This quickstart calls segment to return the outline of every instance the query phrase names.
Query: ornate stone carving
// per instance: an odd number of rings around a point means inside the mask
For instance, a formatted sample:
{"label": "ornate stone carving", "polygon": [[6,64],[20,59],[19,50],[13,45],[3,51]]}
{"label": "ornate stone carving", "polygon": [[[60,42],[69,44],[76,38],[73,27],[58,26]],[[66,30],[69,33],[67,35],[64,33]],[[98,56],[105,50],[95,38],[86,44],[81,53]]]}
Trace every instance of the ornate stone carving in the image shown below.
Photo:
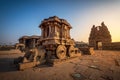
{"label": "ornate stone carving", "polygon": [[[32,39],[32,37],[25,40],[26,41],[28,45],[27,46],[29,47],[26,53],[25,52],[25,56],[21,59],[20,60],[22,61],[17,62],[22,64],[19,64],[19,69],[21,70],[29,67],[33,67],[39,64],[46,63],[44,62],[51,64],[52,64],[56,63],[56,59],[58,62],[62,60],[63,61],[65,61],[71,58],[79,57],[81,54],[79,52],[78,48],[75,48],[74,45],[75,45],[74,40],[70,38],[70,34],[69,33],[71,28],[72,28],[68,22],[66,20],[58,18],[59,17],[54,16],[52,17],[47,18],[49,19],[44,19],[40,25],[39,27],[41,28],[42,32],[42,38],[37,38],[33,37]],[[36,45],[35,40],[37,40],[37,46],[34,45]]]}

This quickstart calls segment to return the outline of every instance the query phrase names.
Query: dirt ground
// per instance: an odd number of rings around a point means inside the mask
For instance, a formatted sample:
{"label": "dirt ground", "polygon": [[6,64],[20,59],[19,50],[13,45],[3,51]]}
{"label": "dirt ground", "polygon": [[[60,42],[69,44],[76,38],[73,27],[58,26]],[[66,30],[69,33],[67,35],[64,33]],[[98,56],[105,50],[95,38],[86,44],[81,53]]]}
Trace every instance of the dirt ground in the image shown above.
{"label": "dirt ground", "polygon": [[20,53],[21,54],[0,54],[0,80],[120,80],[120,51],[104,51],[100,50],[102,51],[95,51],[95,54],[93,55],[83,55],[79,58],[68,61],[57,65],[52,67],[44,65],[38,67],[32,68],[27,69],[23,71],[18,71],[14,64],[13,63],[13,59],[17,57],[24,55]]}

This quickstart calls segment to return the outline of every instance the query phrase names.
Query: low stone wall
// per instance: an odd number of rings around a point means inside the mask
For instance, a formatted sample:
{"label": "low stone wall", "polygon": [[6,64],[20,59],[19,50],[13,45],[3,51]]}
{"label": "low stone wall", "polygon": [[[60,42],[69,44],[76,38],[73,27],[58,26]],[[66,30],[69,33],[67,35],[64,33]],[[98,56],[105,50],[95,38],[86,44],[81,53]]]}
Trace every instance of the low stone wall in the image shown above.
{"label": "low stone wall", "polygon": [[107,44],[109,43],[104,43],[103,46],[103,50],[120,50],[120,42],[113,42],[111,43]]}

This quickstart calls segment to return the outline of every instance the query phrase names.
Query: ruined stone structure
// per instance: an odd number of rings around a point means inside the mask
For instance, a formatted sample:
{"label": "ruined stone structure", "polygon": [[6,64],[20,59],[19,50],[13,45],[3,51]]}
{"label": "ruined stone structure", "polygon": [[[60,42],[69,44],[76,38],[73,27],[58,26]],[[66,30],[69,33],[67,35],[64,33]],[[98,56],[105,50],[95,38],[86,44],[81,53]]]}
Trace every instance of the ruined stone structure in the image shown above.
{"label": "ruined stone structure", "polygon": [[88,47],[90,46],[86,43],[81,41],[82,42],[76,41],[75,44],[76,47],[80,50],[83,55],[87,55],[85,54],[89,55],[93,55],[94,53],[94,48],[92,47]]}
{"label": "ruined stone structure", "polygon": [[34,35],[32,36],[23,36],[20,38],[19,39],[19,44],[24,44],[25,46],[25,48],[27,48],[31,49],[36,47],[38,40],[42,37]]}
{"label": "ruined stone structure", "polygon": [[103,47],[104,45],[102,44],[110,44],[112,40],[111,37],[110,33],[107,27],[104,23],[103,21],[101,24],[101,26],[97,26],[93,25],[93,28],[92,26],[89,38],[89,46],[91,46],[95,48],[96,49],[103,49]]}
{"label": "ruined stone structure", "polygon": [[40,36],[32,35],[34,36],[23,36],[20,38],[19,39],[19,43],[16,43],[15,46],[17,50],[18,48],[21,52],[25,52],[26,49],[31,49],[36,47],[39,39],[40,39]]}

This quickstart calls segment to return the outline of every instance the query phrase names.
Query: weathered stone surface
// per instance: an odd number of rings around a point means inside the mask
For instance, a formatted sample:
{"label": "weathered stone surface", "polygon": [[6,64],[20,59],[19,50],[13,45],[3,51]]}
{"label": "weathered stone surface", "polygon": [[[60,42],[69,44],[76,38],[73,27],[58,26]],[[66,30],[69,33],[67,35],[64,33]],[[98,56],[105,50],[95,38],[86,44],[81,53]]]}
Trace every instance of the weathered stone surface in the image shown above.
{"label": "weathered stone surface", "polygon": [[19,70],[24,70],[24,69],[33,67],[37,65],[36,62],[26,62],[24,63],[20,63],[19,66]]}
{"label": "weathered stone surface", "polygon": [[19,38],[19,42],[20,43],[16,44],[16,48],[20,48],[20,46],[24,47],[25,48],[35,48],[39,39],[42,37],[40,36],[32,35],[34,36],[21,36],[23,37]]}
{"label": "weathered stone surface", "polygon": [[[31,66],[31,67],[36,65],[33,63],[37,62],[41,63],[42,61],[46,60],[46,63],[50,62],[51,59],[55,59],[60,59],[60,61],[65,61],[63,60],[69,59],[71,59],[67,57],[77,57],[81,56],[81,55],[78,50],[79,49],[74,47],[75,43],[73,39],[71,39],[70,34],[70,29],[72,28],[70,24],[64,19],[61,19],[56,16],[52,16],[54,17],[49,17],[48,19],[44,19],[41,23],[39,27],[41,28],[41,32],[42,32],[41,36],[24,36],[21,38],[19,40],[20,43],[25,45],[25,54],[22,61],[21,60],[20,69],[24,69]],[[54,64],[54,60],[53,60],[53,64]]]}
{"label": "weathered stone surface", "polygon": [[120,50],[120,42],[112,42],[111,36],[109,31],[107,27],[104,23],[103,21],[101,24],[101,26],[97,26],[93,25],[93,28],[92,26],[89,38],[89,46],[95,47],[93,48],[96,49],[103,50],[101,49],[106,50]]}
{"label": "weathered stone surface", "polygon": [[92,47],[83,47],[79,48],[80,50],[80,52],[81,50],[83,54],[87,54],[92,55],[94,54],[94,48]]}
{"label": "weathered stone surface", "polygon": [[111,43],[112,40],[111,37],[110,33],[107,27],[104,23],[103,21],[101,24],[101,26],[94,27],[96,26],[94,24],[93,27],[92,26],[89,38],[89,45],[95,48],[96,49],[102,49],[102,44],[105,43]]}

